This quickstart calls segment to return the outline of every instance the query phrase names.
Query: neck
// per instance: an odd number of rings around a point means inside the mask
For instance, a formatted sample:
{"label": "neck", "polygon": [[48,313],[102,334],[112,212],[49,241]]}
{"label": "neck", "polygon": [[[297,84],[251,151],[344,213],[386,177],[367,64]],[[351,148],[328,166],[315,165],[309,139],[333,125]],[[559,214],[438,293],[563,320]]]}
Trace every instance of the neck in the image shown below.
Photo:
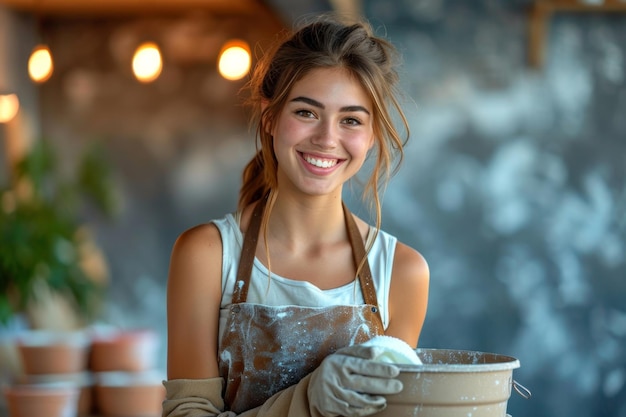
{"label": "neck", "polygon": [[322,244],[328,242],[335,242],[346,238],[346,231],[342,200],[334,197],[317,197],[304,200],[295,200],[286,195],[279,195],[270,214],[269,223],[269,235],[272,240],[276,240],[289,247],[304,245],[308,246]]}

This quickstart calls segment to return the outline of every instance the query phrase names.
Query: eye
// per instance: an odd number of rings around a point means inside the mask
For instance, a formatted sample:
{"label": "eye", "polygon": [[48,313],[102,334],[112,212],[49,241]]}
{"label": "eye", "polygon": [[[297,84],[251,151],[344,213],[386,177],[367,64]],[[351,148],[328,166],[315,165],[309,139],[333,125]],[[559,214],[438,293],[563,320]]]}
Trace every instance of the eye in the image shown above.
{"label": "eye", "polygon": [[348,117],[343,120],[343,123],[349,125],[353,126],[357,126],[363,124],[362,121],[357,118],[353,117]]}
{"label": "eye", "polygon": [[304,109],[300,109],[293,112],[297,115],[301,117],[308,118],[314,118],[315,116],[315,115],[312,111]]}

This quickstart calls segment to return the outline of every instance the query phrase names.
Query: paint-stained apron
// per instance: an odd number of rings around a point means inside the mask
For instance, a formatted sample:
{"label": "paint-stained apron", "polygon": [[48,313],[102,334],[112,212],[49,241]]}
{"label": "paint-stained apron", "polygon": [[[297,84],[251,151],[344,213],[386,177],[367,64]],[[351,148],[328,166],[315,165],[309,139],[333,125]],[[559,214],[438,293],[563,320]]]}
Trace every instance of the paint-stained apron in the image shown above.
{"label": "paint-stained apron", "polygon": [[375,336],[384,333],[375,290],[361,235],[349,210],[344,206],[345,219],[356,267],[365,257],[365,262],[359,274],[359,280],[365,304],[353,306],[310,307],[288,306],[268,306],[246,302],[252,267],[265,204],[265,200],[261,200],[254,211],[244,241],[232,303],[225,326],[220,347],[219,361],[220,373],[226,380],[224,397],[227,408],[238,414],[262,404],[275,393],[294,384],[316,368],[326,356],[343,347],[364,342]]}

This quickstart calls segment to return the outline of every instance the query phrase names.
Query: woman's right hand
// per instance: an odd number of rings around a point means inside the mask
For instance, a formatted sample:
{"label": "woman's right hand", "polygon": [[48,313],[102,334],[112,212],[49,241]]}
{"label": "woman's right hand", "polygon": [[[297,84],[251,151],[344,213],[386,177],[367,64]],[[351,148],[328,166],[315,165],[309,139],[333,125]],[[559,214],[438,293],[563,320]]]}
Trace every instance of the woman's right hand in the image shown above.
{"label": "woman's right hand", "polygon": [[374,346],[367,346],[355,345],[343,348],[325,358],[318,368],[312,373],[308,389],[309,404],[314,411],[325,417],[335,417],[339,416],[352,417],[366,416],[382,411],[386,406],[386,399],[384,395],[399,393],[403,387],[401,381],[395,379],[400,372],[398,367],[392,364],[379,362],[372,360],[378,355],[381,348]]}

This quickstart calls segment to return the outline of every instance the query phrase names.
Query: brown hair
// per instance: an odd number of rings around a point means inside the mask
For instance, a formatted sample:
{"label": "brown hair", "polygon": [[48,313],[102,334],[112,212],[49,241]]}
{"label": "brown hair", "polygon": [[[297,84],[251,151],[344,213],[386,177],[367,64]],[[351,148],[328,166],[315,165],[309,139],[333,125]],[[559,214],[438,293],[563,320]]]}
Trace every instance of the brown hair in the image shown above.
{"label": "brown hair", "polygon": [[[371,197],[370,202],[376,213],[376,226],[380,228],[381,214],[380,192],[403,159],[403,147],[409,135],[408,123],[399,103],[397,91],[398,75],[395,68],[399,57],[395,48],[385,39],[375,36],[371,27],[366,22],[342,23],[338,18],[326,15],[304,26],[281,42],[263,56],[256,66],[248,86],[250,93],[250,103],[254,109],[253,121],[256,125],[259,150],[243,171],[243,183],[239,197],[239,210],[264,197],[270,197],[270,208],[277,193],[277,161],[273,151],[271,136],[268,129],[277,119],[294,83],[301,79],[313,69],[341,67],[349,70],[361,84],[373,102],[373,125],[375,140],[376,161],[369,178],[364,186],[363,198]],[[395,127],[391,109],[399,116],[406,133],[404,139]],[[262,103],[267,104],[262,112]]]}

